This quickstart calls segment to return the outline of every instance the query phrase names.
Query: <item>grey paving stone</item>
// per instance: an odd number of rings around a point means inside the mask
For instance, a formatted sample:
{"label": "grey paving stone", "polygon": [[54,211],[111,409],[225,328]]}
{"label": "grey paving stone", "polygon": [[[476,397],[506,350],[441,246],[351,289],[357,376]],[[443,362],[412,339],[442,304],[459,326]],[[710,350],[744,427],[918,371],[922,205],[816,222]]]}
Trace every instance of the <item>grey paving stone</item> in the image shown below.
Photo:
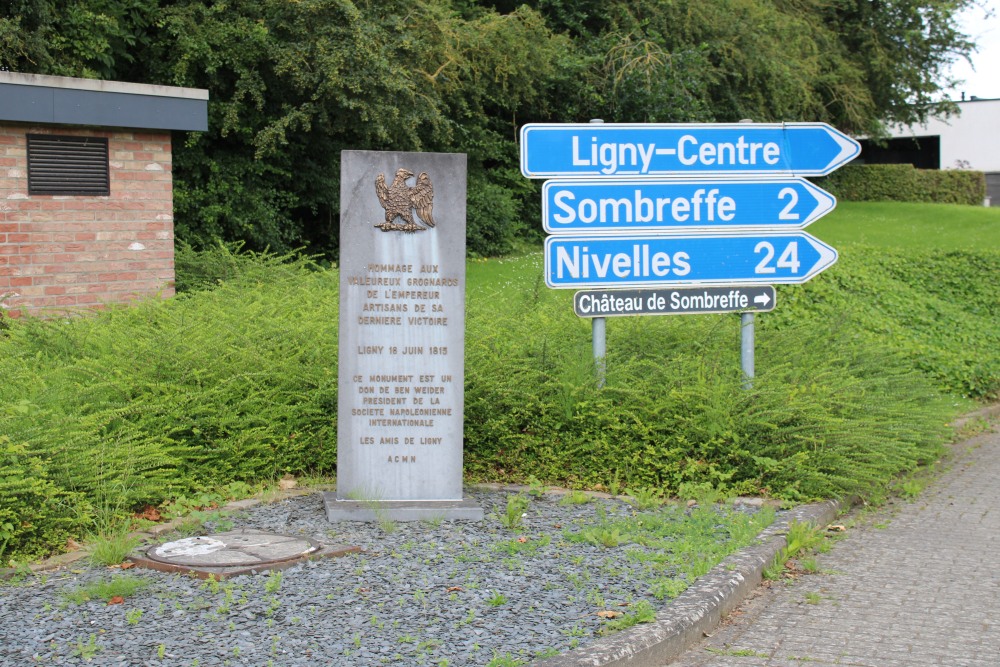
{"label": "grey paving stone", "polygon": [[[901,503],[858,518],[858,524],[830,552],[817,557],[822,574],[808,575],[789,585],[778,583],[762,589],[745,602],[713,635],[669,664],[673,667],[799,667],[834,665],[861,667],[1000,666],[1000,572],[1000,432],[994,431],[957,446],[947,470],[912,503]],[[819,604],[805,604],[805,593],[816,592],[823,596]]]}

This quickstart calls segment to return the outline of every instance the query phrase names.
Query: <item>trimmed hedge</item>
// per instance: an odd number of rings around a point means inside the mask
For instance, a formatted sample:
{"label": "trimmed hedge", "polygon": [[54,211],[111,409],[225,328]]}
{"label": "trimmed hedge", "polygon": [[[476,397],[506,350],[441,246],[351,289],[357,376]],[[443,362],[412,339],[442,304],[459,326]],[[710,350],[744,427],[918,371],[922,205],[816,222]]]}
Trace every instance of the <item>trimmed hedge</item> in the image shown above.
{"label": "trimmed hedge", "polygon": [[978,171],[916,169],[911,164],[878,164],[874,165],[849,165],[822,179],[815,179],[815,183],[840,199],[851,201],[894,201],[981,205],[986,193],[985,175]]}

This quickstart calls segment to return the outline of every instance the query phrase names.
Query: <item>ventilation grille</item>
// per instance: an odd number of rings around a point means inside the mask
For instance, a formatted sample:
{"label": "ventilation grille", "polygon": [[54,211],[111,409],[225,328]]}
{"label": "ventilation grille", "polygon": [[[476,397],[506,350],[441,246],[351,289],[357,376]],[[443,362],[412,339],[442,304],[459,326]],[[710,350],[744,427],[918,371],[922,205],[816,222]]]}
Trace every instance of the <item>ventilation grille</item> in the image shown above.
{"label": "ventilation grille", "polygon": [[109,175],[108,142],[107,138],[66,136],[28,135],[27,142],[29,195],[80,195],[105,196],[110,194]]}

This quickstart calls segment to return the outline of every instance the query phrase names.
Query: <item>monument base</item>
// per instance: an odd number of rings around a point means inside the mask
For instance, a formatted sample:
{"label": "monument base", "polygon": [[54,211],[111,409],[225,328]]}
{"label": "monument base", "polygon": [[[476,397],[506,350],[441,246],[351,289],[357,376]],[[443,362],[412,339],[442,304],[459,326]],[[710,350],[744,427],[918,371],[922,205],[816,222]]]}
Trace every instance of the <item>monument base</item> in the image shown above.
{"label": "monument base", "polygon": [[328,520],[332,522],[343,521],[366,521],[373,522],[381,520],[406,521],[433,520],[465,520],[478,521],[484,518],[484,510],[468,497],[458,501],[370,501],[338,500],[334,492],[328,492],[323,495]]}

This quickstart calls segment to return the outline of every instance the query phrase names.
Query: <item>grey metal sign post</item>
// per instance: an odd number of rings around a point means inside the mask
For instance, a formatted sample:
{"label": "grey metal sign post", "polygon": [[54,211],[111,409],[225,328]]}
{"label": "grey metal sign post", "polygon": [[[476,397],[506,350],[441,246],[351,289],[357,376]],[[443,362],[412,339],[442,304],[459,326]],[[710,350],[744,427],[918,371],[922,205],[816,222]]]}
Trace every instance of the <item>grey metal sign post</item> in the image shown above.
{"label": "grey metal sign post", "polygon": [[[596,382],[598,388],[604,388],[606,381],[606,320],[602,317],[594,317],[591,322],[592,330],[592,348],[595,367]],[[603,119],[592,119],[589,123],[596,124],[603,124]]]}

